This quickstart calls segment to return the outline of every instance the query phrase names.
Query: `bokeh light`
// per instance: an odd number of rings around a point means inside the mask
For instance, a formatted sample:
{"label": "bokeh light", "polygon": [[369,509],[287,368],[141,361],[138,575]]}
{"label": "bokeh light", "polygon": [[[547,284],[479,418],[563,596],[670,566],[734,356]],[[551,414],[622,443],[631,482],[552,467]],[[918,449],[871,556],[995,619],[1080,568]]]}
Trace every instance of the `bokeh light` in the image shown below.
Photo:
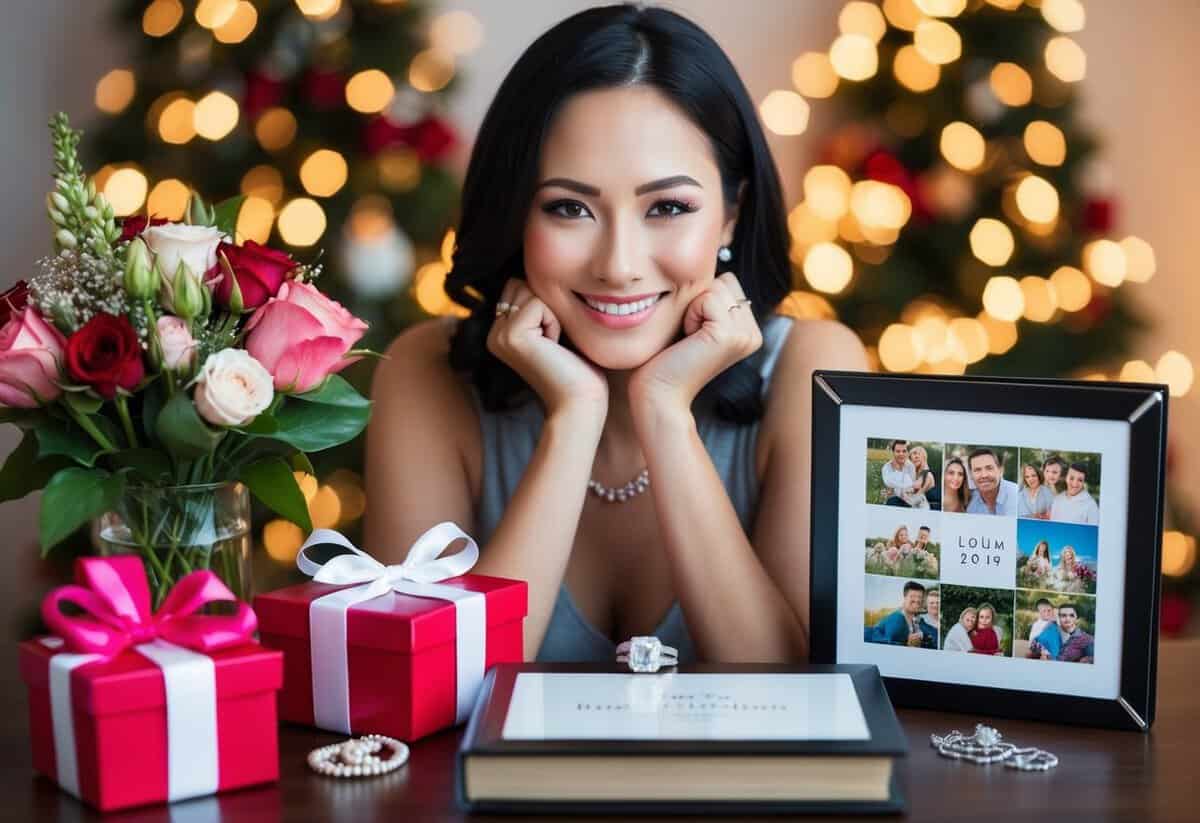
{"label": "bokeh light", "polygon": [[332,196],[344,186],[348,178],[348,165],[345,159],[339,152],[328,149],[320,149],[310,154],[301,165],[299,174],[303,187],[312,195],[322,197]]}
{"label": "bokeh light", "polygon": [[1179,531],[1172,530],[1164,532],[1162,540],[1162,574],[1173,577],[1181,577],[1190,573],[1196,564],[1197,556],[1197,542],[1195,537]]}
{"label": "bokeh light", "polygon": [[802,134],[807,128],[809,113],[809,106],[802,96],[790,90],[775,90],[768,93],[760,105],[760,114],[764,124],[771,132],[783,136],[792,136]]}
{"label": "bokeh light", "polygon": [[974,171],[982,165],[985,157],[986,143],[981,133],[969,124],[961,121],[949,123],[941,132],[939,147],[944,158],[954,167],[964,171]]}
{"label": "bokeh light", "polygon": [[1028,220],[1035,223],[1050,223],[1057,219],[1059,208],[1059,196],[1053,185],[1045,179],[1036,175],[1028,175],[1018,184],[1015,195],[1017,207],[1022,215]]}
{"label": "bokeh light", "polygon": [[916,5],[914,0],[884,0],[882,7],[883,12],[888,21],[897,28],[904,31],[914,31],[925,15]]}
{"label": "bokeh light", "polygon": [[988,342],[988,353],[992,355],[1002,355],[1008,352],[1018,342],[1018,330],[1015,322],[1001,319],[994,317],[985,310],[975,317],[986,331]]}
{"label": "bokeh light", "polygon": [[142,17],[142,27],[145,34],[152,37],[162,37],[173,31],[179,24],[185,11],[180,0],[154,0],[144,11]]}
{"label": "bokeh light", "polygon": [[295,116],[287,108],[277,107],[266,110],[257,120],[254,127],[255,136],[263,148],[269,151],[277,151],[286,147],[294,140],[298,126]]}
{"label": "bokeh light", "polygon": [[304,541],[304,533],[300,527],[289,521],[281,519],[273,519],[266,524],[263,529],[263,541],[264,549],[272,560],[289,567],[296,562],[296,557]]}
{"label": "bokeh light", "polygon": [[867,36],[859,34],[842,34],[834,41],[830,48],[830,62],[838,76],[851,81],[864,81],[875,75],[878,70],[878,54],[875,43]]}
{"label": "bokeh light", "polygon": [[1110,239],[1100,239],[1085,245],[1082,253],[1084,270],[1098,283],[1111,287],[1117,287],[1125,280],[1127,273],[1127,262],[1124,250],[1120,245]]}
{"label": "bokeh light", "polygon": [[1032,98],[1033,92],[1033,82],[1028,72],[1016,63],[1008,62],[1001,62],[994,67],[989,78],[990,87],[997,98],[1007,106],[1016,107],[1028,104]]}
{"label": "bokeh light", "polygon": [[983,359],[988,355],[989,349],[987,330],[981,322],[973,318],[958,317],[951,320],[949,324],[949,335],[956,342],[952,345],[960,347],[968,364],[974,363]]}
{"label": "bokeh light", "polygon": [[992,266],[1001,266],[1006,264],[1014,253],[1015,243],[1013,234],[1007,225],[998,219],[990,218],[980,218],[972,228],[969,234],[969,240],[972,252],[980,261]]}
{"label": "bokeh light", "polygon": [[836,319],[836,311],[829,300],[822,296],[809,291],[801,291],[797,290],[788,294],[781,303],[777,311],[781,314],[798,319]]}
{"label": "bokeh light", "polygon": [[481,22],[470,12],[462,10],[455,10],[440,14],[434,18],[430,26],[430,42],[435,49],[449,54],[464,55],[477,50],[482,43],[484,31]]}
{"label": "bokeh light", "polygon": [[1126,258],[1126,272],[1125,279],[1130,282],[1145,283],[1153,277],[1156,271],[1156,258],[1153,248],[1145,240],[1132,235],[1121,240],[1119,244]]}
{"label": "bokeh light", "polygon": [[914,34],[914,46],[926,60],[939,65],[949,64],[959,59],[962,53],[962,41],[957,31],[949,24],[943,21],[926,19],[918,24]]}
{"label": "bokeh light", "polygon": [[1058,307],[1058,301],[1056,291],[1051,281],[1046,278],[1031,275],[1021,278],[1020,283],[1025,303],[1024,316],[1030,321],[1043,323],[1048,322],[1054,317]]}
{"label": "bokeh light", "polygon": [[1150,364],[1143,360],[1132,360],[1125,363],[1122,367],[1118,376],[1118,380],[1125,382],[1129,382],[1152,383],[1157,382],[1157,376],[1155,370]]}
{"label": "bokeh light", "polygon": [[1059,36],[1050,40],[1045,47],[1044,56],[1047,69],[1055,76],[1064,82],[1072,83],[1081,81],[1086,76],[1086,55],[1081,47],[1071,38],[1064,36]]}
{"label": "bokeh light", "polygon": [[899,187],[879,181],[870,180],[856,182],[851,188],[850,207],[867,238],[871,239],[870,229],[878,228],[896,232],[906,224],[911,215],[912,207],[910,199]]}
{"label": "bokeh light", "polygon": [[923,13],[931,17],[951,18],[960,15],[966,7],[966,0],[914,0],[915,5]]}
{"label": "bokeh light", "polygon": [[200,0],[196,7],[194,15],[198,24],[207,29],[215,29],[228,23],[237,10],[238,0]]}
{"label": "bokeh light", "polygon": [[897,51],[893,63],[893,72],[898,82],[910,90],[919,93],[929,91],[936,87],[940,79],[941,70],[939,66],[925,59],[913,45],[905,45]]}
{"label": "bokeh light", "polygon": [[841,292],[849,283],[853,274],[853,262],[849,253],[838,244],[831,242],[821,242],[812,246],[804,256],[803,269],[806,280],[817,291],[833,294]]}
{"label": "bokeh light", "polygon": [[195,124],[195,103],[186,97],[177,96],[162,109],[157,121],[157,130],[161,139],[167,143],[177,145],[185,144],[195,137],[196,133]]}
{"label": "bokeh light", "polygon": [[295,0],[297,7],[305,16],[318,21],[332,18],[341,9],[341,0]]}
{"label": "bokeh light", "polygon": [[414,275],[414,295],[419,305],[426,313],[436,316],[455,316],[462,317],[469,316],[469,310],[453,302],[445,291],[444,286],[448,269],[439,259],[420,266]]}
{"label": "bokeh light", "polygon": [[146,207],[148,215],[174,221],[179,220],[184,216],[191,195],[190,190],[183,181],[173,178],[169,178],[159,181],[148,194]]}
{"label": "bokeh light", "polygon": [[794,61],[792,67],[792,80],[796,90],[806,97],[814,99],[823,99],[832,96],[838,87],[839,79],[827,54],[820,52],[806,52]]}
{"label": "bokeh light", "polygon": [[341,502],[335,491],[327,485],[321,485],[309,503],[310,517],[314,528],[336,528],[340,523],[342,516]]}
{"label": "bokeh light", "polygon": [[1024,131],[1023,140],[1026,151],[1031,159],[1038,164],[1046,166],[1060,166],[1065,160],[1067,148],[1064,134],[1058,127],[1044,120],[1037,120],[1029,123]]}
{"label": "bokeh light", "polygon": [[261,164],[250,169],[242,178],[240,182],[240,190],[243,194],[264,199],[274,206],[278,205],[282,200],[284,192],[282,176],[278,169],[266,164]]}
{"label": "bokeh light", "polygon": [[415,55],[409,66],[408,73],[408,82],[417,90],[423,92],[436,92],[448,85],[454,75],[454,63],[445,53],[435,49],[427,49]]}
{"label": "bokeh light", "polygon": [[269,240],[275,216],[275,210],[271,201],[265,198],[256,196],[248,196],[243,202],[238,214],[235,231],[240,241],[252,240],[263,245]]}
{"label": "bokeh light", "polygon": [[196,133],[205,138],[214,141],[221,139],[236,127],[239,117],[239,108],[237,102],[229,95],[219,91],[213,91],[203,97],[196,103],[194,111],[194,125]]}
{"label": "bokeh light", "polygon": [[281,210],[277,223],[280,235],[287,244],[298,247],[311,246],[319,240],[326,228],[326,216],[320,205],[310,198],[300,197],[292,200]]}
{"label": "bokeh light", "polygon": [[136,83],[134,73],[127,69],[113,69],[104,75],[97,83],[94,96],[95,104],[100,110],[108,114],[117,114],[124,110],[133,99],[136,89]]}
{"label": "bokeh light", "polygon": [[1041,13],[1046,22],[1059,32],[1070,33],[1081,31],[1084,27],[1086,22],[1086,14],[1083,4],[1077,0],[1042,0],[1041,7]]}
{"label": "bokeh light", "polygon": [[908,372],[916,368],[923,361],[923,351],[913,328],[905,324],[893,323],[886,328],[880,338],[878,348],[879,359],[885,369],[895,372]]}
{"label": "bokeh light", "polygon": [[214,38],[224,44],[235,44],[243,42],[253,31],[257,24],[258,16],[254,5],[246,0],[239,1],[233,14],[227,22],[214,30]]}
{"label": "bokeh light", "polygon": [[1189,358],[1182,353],[1174,350],[1169,350],[1161,356],[1155,366],[1156,381],[1169,385],[1171,397],[1182,397],[1188,393],[1194,382],[1194,368]]}
{"label": "bokeh light", "polygon": [[1011,322],[1015,322],[1023,315],[1025,308],[1024,294],[1018,281],[1010,276],[993,276],[986,282],[982,297],[983,308],[986,312],[997,319]]}
{"label": "bokeh light", "polygon": [[1068,266],[1062,266],[1051,275],[1050,281],[1054,285],[1060,307],[1065,311],[1071,312],[1080,310],[1087,306],[1092,296],[1091,282],[1083,272],[1076,268]]}
{"label": "bokeh light", "polygon": [[348,105],[355,110],[364,113],[376,113],[382,111],[391,101],[395,93],[395,88],[390,78],[383,72],[377,69],[367,69],[354,74],[347,83],[345,89],[345,95]]}
{"label": "bokeh light", "polygon": [[148,182],[145,176],[139,169],[131,167],[117,168],[104,183],[102,191],[113,210],[115,216],[122,217],[133,214],[140,210],[146,199],[148,188]]}
{"label": "bokeh light", "polygon": [[844,5],[839,14],[838,21],[839,31],[843,34],[850,34],[861,35],[869,39],[873,45],[878,43],[886,33],[887,25],[885,18],[878,5],[864,0],[853,0]]}
{"label": "bokeh light", "polygon": [[848,211],[852,183],[848,174],[839,167],[831,165],[818,165],[812,167],[805,175],[803,185],[805,200],[812,212],[825,220],[837,221]]}

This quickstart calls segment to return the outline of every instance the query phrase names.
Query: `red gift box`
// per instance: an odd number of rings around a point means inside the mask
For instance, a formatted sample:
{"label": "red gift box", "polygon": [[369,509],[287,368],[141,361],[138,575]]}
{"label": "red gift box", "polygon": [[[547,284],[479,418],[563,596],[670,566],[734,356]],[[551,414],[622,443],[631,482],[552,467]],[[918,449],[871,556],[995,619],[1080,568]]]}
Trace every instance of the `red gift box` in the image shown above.
{"label": "red gift box", "polygon": [[[102,811],[167,801],[168,797],[168,742],[165,689],[162,669],[132,648],[108,661],[100,660],[77,667],[70,675],[80,797]],[[216,679],[219,792],[277,780],[279,763],[275,695],[282,682],[282,655],[255,644],[212,652]],[[39,641],[25,641],[19,647],[21,675],[29,690],[30,727],[34,769],[52,779],[58,779],[49,679],[50,660],[58,651]]]}
{"label": "red gift box", "polygon": [[[347,659],[351,729],[353,733],[376,733],[411,741],[456,724],[456,606],[454,601],[389,592],[351,607],[346,614]],[[314,599],[348,587],[312,582],[289,587],[256,597],[254,605],[258,618],[262,644],[284,652],[284,685],[278,699],[281,720],[315,726],[309,608]],[[523,658],[523,620],[527,611],[527,584],[523,581],[469,574],[441,581],[439,585],[480,593],[486,598],[486,629],[484,669],[498,662],[520,662]]]}
{"label": "red gift box", "polygon": [[[79,559],[75,565],[78,584],[56,588],[43,600],[42,617],[56,636],[19,644],[20,671],[29,693],[31,739],[34,767],[73,794],[103,811],[199,796],[279,779],[275,694],[282,681],[282,656],[251,641],[256,617],[210,570],[193,571],[170,590],[158,611],[151,614],[149,589],[141,559],[131,556]],[[206,607],[223,601],[233,607],[222,615],[206,613]],[[65,602],[77,607],[70,615],[61,610]]]}

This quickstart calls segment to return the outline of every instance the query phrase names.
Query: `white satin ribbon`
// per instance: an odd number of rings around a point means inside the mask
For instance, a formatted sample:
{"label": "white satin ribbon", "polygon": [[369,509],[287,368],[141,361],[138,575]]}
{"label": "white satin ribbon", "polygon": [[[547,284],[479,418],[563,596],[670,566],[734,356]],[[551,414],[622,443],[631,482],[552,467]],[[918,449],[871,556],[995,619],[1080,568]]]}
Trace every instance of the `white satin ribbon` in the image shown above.
{"label": "white satin ribbon", "polygon": [[[346,619],[350,607],[392,591],[408,595],[454,601],[456,618],[456,724],[466,721],[483,679],[486,643],[486,598],[482,593],[465,591],[451,586],[439,585],[439,581],[465,574],[479,559],[478,543],[453,523],[443,522],[423,533],[412,546],[404,563],[386,566],[352,545],[341,533],[326,529],[313,530],[296,557],[298,569],[318,582],[342,585],[363,584],[319,597],[310,604],[309,614],[314,720],[316,726],[351,734]],[[317,544],[335,544],[349,551],[322,563],[315,562],[306,551]],[[438,556],[451,544],[461,538],[467,543],[459,553],[443,557]]]}
{"label": "white satin ribbon", "polygon": [[[161,669],[164,678],[167,728],[167,802],[216,793],[219,783],[219,764],[217,734],[215,666],[211,657],[157,639],[133,648]],[[77,756],[70,677],[74,668],[104,658],[100,655],[61,653],[50,658],[50,697],[58,784],[69,793],[80,798]],[[42,643],[53,650],[62,646],[62,638],[43,638]]]}

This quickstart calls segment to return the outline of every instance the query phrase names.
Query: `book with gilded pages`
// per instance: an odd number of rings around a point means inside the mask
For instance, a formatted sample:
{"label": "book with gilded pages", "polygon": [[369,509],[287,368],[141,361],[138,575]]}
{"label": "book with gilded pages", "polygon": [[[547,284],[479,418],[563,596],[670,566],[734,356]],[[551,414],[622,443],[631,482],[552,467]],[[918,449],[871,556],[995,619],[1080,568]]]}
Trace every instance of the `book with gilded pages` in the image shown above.
{"label": "book with gilded pages", "polygon": [[907,744],[875,665],[829,665],[695,664],[656,673],[635,673],[614,664],[497,664],[487,674],[457,756],[457,793],[464,810],[487,813],[686,813],[697,814],[810,813],[901,813],[906,803],[898,784],[897,759],[907,754]]}

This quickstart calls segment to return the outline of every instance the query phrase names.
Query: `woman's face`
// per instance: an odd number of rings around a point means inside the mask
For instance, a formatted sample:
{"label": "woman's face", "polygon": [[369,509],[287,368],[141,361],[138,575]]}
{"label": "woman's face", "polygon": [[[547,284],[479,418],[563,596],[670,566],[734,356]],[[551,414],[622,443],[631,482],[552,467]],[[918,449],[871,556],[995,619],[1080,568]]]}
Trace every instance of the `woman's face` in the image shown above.
{"label": "woman's face", "polygon": [[978,628],[988,628],[992,625],[993,619],[993,612],[989,609],[983,609],[978,614]]}
{"label": "woman's face", "polygon": [[1038,477],[1036,470],[1030,466],[1026,466],[1024,470],[1024,480],[1027,487],[1032,489],[1037,488],[1040,483]]}
{"label": "woman's face", "polygon": [[974,612],[967,612],[962,616],[961,621],[965,628],[970,631],[975,629],[977,622],[977,614]]}
{"label": "woman's face", "polygon": [[961,465],[957,463],[953,463],[946,468],[946,486],[953,490],[957,490],[962,487],[965,477],[965,473]]}
{"label": "woman's face", "polygon": [[918,447],[911,450],[910,452],[914,465],[919,468],[923,468],[926,464],[926,454],[924,448]]}
{"label": "woman's face", "polygon": [[602,369],[635,369],[677,339],[688,304],[711,285],[715,277],[718,247],[732,243],[735,213],[724,202],[719,171],[707,136],[663,95],[648,85],[583,92],[568,100],[554,118],[542,149],[538,184],[524,230],[524,262],[529,289],[549,307],[580,352]]}
{"label": "woman's face", "polygon": [[902,545],[909,542],[909,537],[907,528],[901,527],[896,534],[896,545]]}

